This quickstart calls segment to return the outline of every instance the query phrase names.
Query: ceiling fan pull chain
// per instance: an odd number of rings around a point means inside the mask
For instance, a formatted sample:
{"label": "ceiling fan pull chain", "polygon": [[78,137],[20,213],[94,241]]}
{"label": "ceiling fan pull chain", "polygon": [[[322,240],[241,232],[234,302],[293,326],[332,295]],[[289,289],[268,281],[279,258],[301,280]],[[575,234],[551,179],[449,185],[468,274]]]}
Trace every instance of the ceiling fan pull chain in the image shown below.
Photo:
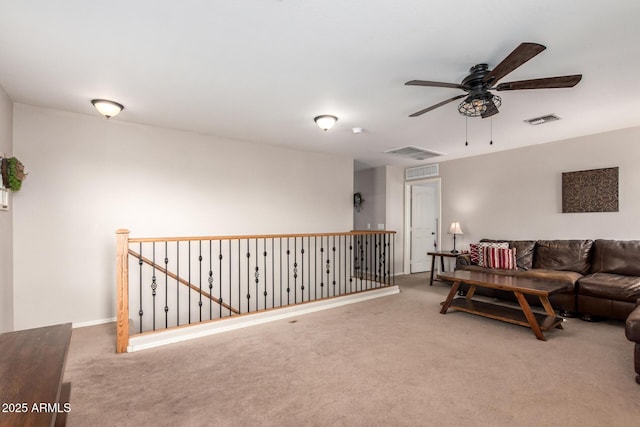
{"label": "ceiling fan pull chain", "polygon": [[468,146],[468,117],[465,117],[465,146]]}
{"label": "ceiling fan pull chain", "polygon": [[490,145],[493,145],[492,135],[493,123],[493,119],[491,116],[490,121]]}

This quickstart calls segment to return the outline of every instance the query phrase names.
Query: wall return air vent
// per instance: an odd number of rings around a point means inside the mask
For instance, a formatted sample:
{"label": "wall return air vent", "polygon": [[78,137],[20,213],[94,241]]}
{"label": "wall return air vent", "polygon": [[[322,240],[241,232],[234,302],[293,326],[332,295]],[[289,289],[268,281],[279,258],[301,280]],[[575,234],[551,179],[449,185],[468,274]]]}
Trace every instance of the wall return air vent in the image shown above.
{"label": "wall return air vent", "polygon": [[435,177],[439,175],[439,164],[431,164],[429,165],[421,166],[409,168],[405,169],[405,180],[411,180],[428,178]]}
{"label": "wall return air vent", "polygon": [[417,160],[424,160],[435,157],[443,155],[444,153],[424,149],[419,147],[413,146],[406,146],[386,151],[384,152],[386,153],[406,158]]}

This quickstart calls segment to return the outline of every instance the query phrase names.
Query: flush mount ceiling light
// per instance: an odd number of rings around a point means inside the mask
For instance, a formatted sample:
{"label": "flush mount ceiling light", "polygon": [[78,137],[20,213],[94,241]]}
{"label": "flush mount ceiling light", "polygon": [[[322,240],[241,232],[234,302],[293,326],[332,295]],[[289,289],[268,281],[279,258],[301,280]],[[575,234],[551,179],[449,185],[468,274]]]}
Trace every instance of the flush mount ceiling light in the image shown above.
{"label": "flush mount ceiling light", "polygon": [[90,101],[98,111],[98,112],[104,116],[108,119],[117,115],[124,109],[124,106],[116,102],[102,99],[94,99]]}
{"label": "flush mount ceiling light", "polygon": [[326,131],[333,127],[337,121],[339,119],[335,116],[331,115],[321,115],[316,117],[315,116],[314,120],[319,127],[323,130]]}

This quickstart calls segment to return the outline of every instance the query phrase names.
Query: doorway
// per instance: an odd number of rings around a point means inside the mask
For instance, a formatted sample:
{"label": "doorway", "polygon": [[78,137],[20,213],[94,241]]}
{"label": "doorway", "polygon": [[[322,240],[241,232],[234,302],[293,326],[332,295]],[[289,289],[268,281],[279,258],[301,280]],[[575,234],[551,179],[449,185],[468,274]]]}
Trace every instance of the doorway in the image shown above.
{"label": "doorway", "polygon": [[429,271],[431,267],[430,259],[426,254],[430,251],[438,250],[440,242],[440,178],[409,183],[405,184],[406,202],[405,235],[409,236],[407,247],[404,252],[410,255],[405,258],[405,271],[416,273]]}

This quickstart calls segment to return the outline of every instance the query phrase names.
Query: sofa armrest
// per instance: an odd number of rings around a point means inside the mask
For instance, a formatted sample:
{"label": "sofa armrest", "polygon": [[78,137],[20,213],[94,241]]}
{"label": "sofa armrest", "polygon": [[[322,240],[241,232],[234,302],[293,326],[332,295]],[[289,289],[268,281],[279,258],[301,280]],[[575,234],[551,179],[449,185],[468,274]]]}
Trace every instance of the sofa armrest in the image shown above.
{"label": "sofa armrest", "polygon": [[640,343],[640,298],[637,302],[638,305],[636,307],[631,313],[626,320],[625,327],[625,333],[628,340]]}
{"label": "sofa armrest", "polygon": [[468,266],[472,264],[470,258],[470,254],[461,254],[456,257],[456,268],[457,270],[459,266]]}

